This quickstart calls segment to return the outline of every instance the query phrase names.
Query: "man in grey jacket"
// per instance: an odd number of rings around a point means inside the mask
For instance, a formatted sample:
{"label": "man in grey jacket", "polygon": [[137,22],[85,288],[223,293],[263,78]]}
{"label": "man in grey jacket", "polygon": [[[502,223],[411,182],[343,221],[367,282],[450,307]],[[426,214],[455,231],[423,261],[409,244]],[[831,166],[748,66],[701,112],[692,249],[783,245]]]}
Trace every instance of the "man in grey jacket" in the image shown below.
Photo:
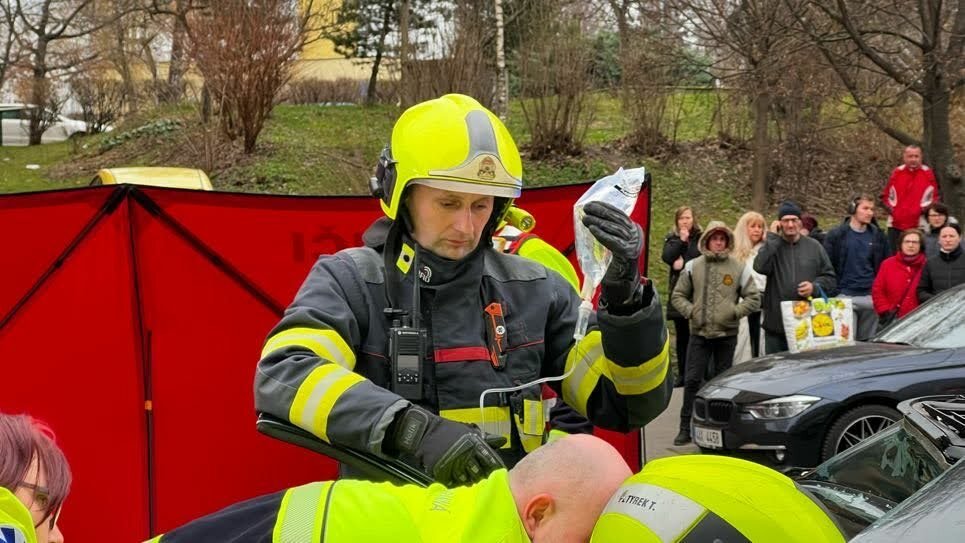
{"label": "man in grey jacket", "polygon": [[765,332],[765,353],[770,354],[788,350],[780,306],[781,302],[787,300],[804,300],[819,293],[819,286],[828,296],[836,294],[837,281],[834,269],[825,250],[819,242],[801,234],[801,208],[790,200],[779,205],[778,220],[772,223],[770,231],[754,262],[754,270],[768,278],[763,300],[763,328]]}
{"label": "man in grey jacket", "polygon": [[680,419],[680,431],[674,442],[675,446],[691,442],[690,424],[694,400],[709,363],[713,358],[715,373],[723,372],[732,365],[740,319],[760,309],[761,296],[747,266],[730,255],[734,246],[734,236],[724,223],[715,221],[710,223],[698,243],[701,256],[687,263],[678,280],[671,297],[671,304],[690,321],[690,332],[684,381],[684,395]]}

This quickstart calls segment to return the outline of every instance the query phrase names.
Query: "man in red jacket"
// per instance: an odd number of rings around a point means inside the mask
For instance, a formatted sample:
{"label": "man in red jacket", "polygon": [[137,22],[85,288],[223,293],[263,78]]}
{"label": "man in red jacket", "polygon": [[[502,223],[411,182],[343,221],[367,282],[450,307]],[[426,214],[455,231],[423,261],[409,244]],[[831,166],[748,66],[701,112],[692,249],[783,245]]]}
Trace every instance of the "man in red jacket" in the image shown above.
{"label": "man in red jacket", "polygon": [[882,203],[889,212],[888,224],[889,228],[888,235],[893,253],[898,251],[898,239],[902,231],[919,227],[921,215],[930,204],[939,200],[938,186],[932,169],[922,163],[922,149],[916,145],[909,145],[903,151],[903,164],[895,168],[881,194]]}

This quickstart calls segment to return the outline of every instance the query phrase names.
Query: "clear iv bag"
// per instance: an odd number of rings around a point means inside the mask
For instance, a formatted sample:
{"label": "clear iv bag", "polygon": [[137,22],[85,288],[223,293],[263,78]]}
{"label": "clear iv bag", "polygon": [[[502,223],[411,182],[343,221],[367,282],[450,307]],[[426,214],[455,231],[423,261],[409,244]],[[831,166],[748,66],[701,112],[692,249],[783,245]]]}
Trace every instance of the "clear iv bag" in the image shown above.
{"label": "clear iv bag", "polygon": [[574,219],[575,245],[578,263],[583,274],[583,283],[580,295],[582,300],[579,310],[578,320],[573,336],[577,340],[584,338],[592,309],[592,299],[612,258],[610,251],[597,241],[582,221],[584,215],[583,206],[594,201],[609,203],[629,216],[635,207],[638,195],[644,183],[646,174],[645,167],[625,170],[622,168],[612,175],[603,178],[595,182],[574,204]]}

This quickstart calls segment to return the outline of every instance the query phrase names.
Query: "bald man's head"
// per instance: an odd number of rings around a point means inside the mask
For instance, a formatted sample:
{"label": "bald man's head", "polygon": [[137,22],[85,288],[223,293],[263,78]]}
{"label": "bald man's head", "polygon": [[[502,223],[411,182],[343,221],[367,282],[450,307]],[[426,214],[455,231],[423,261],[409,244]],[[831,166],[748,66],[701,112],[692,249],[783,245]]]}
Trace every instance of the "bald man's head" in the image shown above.
{"label": "bald man's head", "polygon": [[565,437],[541,447],[526,456],[510,471],[509,481],[520,516],[533,543],[552,542],[564,543],[588,541],[594,525],[610,497],[632,473],[621,455],[609,443],[590,435],[579,434]]}

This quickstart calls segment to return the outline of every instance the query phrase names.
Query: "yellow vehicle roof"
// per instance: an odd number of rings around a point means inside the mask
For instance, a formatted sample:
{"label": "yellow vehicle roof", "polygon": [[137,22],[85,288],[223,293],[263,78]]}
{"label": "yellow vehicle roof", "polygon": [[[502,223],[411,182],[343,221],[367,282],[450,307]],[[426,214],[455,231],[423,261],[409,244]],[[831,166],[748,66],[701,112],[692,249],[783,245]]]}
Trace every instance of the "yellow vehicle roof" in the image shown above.
{"label": "yellow vehicle roof", "polygon": [[203,170],[198,169],[167,167],[127,167],[119,168],[101,169],[93,179],[91,185],[128,183],[142,185],[203,190],[213,190],[210,180]]}

